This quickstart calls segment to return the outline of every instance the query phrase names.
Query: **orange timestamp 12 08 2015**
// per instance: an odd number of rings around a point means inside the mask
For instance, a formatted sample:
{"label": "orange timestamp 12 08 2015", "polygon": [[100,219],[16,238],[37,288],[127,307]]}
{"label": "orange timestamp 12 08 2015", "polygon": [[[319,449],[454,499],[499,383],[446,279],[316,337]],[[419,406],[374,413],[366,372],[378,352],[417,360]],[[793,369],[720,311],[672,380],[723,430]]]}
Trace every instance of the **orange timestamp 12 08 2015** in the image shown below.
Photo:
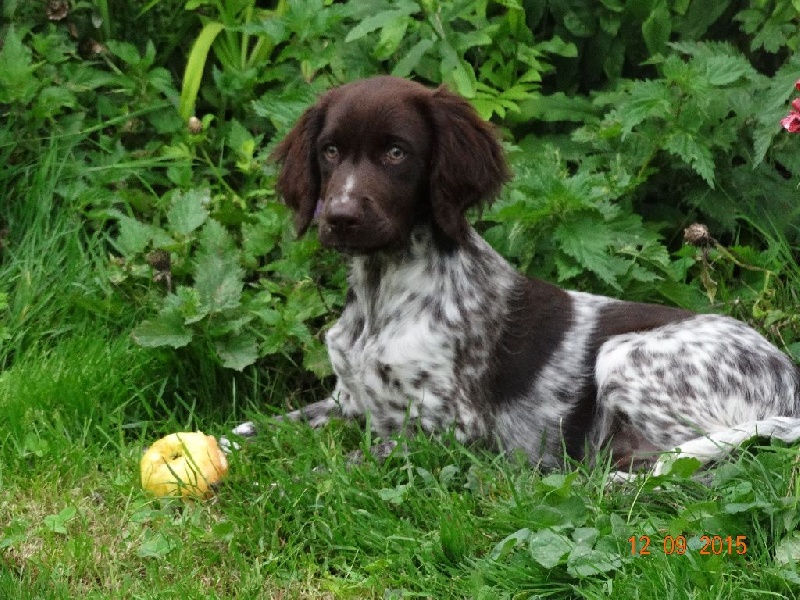
{"label": "orange timestamp 12 08 2015", "polygon": [[[682,555],[691,550],[696,550],[699,555],[745,555],[748,549],[746,536],[742,535],[733,536],[705,535],[699,536],[699,543],[692,544],[693,548],[690,547],[686,537],[682,535],[674,536],[667,535],[662,540],[662,550],[665,555]],[[649,556],[654,548],[651,537],[647,535],[639,536],[631,536],[628,540],[631,546],[631,554],[637,556]]]}

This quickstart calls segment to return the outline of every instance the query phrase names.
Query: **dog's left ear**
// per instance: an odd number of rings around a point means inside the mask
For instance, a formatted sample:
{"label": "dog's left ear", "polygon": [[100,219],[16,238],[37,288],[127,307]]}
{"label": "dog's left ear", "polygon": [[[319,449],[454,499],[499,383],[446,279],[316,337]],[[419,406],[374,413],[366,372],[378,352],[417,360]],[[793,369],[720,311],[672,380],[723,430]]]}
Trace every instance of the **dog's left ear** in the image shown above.
{"label": "dog's left ear", "polygon": [[286,203],[294,212],[295,227],[299,236],[303,235],[312,221],[318,201],[320,190],[320,175],[315,155],[314,145],[322,125],[324,110],[319,104],[307,109],[293,128],[272,152],[270,159],[281,163],[281,169],[277,178],[276,187]]}
{"label": "dog's left ear", "polygon": [[469,226],[464,213],[469,207],[483,203],[491,203],[510,176],[502,148],[492,125],[482,119],[466,100],[440,86],[430,97],[430,108],[434,131],[434,142],[431,177],[431,192],[432,214],[435,224],[450,238],[458,244],[465,241]]}

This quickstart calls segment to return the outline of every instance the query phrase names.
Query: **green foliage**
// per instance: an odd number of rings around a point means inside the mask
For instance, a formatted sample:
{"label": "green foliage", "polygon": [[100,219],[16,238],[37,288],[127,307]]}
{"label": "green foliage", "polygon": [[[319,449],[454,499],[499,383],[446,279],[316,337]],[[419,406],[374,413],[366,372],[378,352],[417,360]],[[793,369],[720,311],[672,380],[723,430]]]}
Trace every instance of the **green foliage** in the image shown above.
{"label": "green foliage", "polygon": [[[134,340],[142,346],[179,348],[202,341],[214,349],[223,366],[241,370],[265,356],[281,355],[291,362],[298,353],[304,357],[304,366],[319,376],[328,375],[329,369],[317,329],[324,323],[318,319],[339,307],[341,295],[336,288],[322,287],[317,282],[328,276],[313,258],[320,251],[312,238],[302,244],[293,244],[287,209],[274,201],[267,202],[250,218],[234,225],[228,215],[228,227],[211,213],[217,210],[208,190],[170,191],[161,202],[166,208],[166,222],[146,224],[118,212],[109,213],[119,224],[119,233],[114,243],[121,255],[114,283],[121,286],[142,283],[151,294],[150,282],[160,282],[167,291],[158,314],[138,325],[132,332]],[[250,274],[247,280],[245,266],[249,267]]]}
{"label": "green foliage", "polygon": [[768,0],[770,1],[755,2],[737,14],[735,18],[740,22],[742,32],[751,37],[750,48],[753,52],[762,49],[771,54],[784,55],[796,52],[800,46],[800,34],[797,27],[797,18],[800,11],[800,4],[795,0]]}
{"label": "green foliage", "polygon": [[[74,136],[55,195],[88,220],[90,230],[106,237],[113,257],[108,268],[120,299],[146,314],[132,333],[145,347],[196,348],[237,371],[254,364],[275,372],[328,373],[320,336],[342,303],[343,274],[338,259],[321,252],[313,236],[294,241],[287,212],[274,197],[274,167],[266,163],[267,152],[322,90],[352,78],[387,72],[453,88],[503,129],[516,178],[477,223],[490,242],[527,272],[577,288],[705,310],[710,304],[764,325],[792,353],[800,338],[791,307],[800,230],[796,198],[800,161],[777,125],[799,71],[796,8],[791,1],[657,0],[577,2],[392,0],[300,2],[281,0],[268,7],[250,0],[226,2],[153,0],[131,14],[125,2],[73,7],[65,22],[45,23],[43,15],[15,3],[6,9],[16,22],[6,28],[0,57],[1,101],[8,126],[0,132],[0,145],[12,165],[32,161],[49,135]],[[716,239],[710,249],[681,248],[680,232],[693,221],[706,222]],[[121,18],[141,24],[125,36]],[[156,25],[163,18],[172,23],[172,34]],[[20,171],[9,180],[20,185]]]}
{"label": "green foliage", "polygon": [[186,120],[193,115],[196,98],[200,87],[209,49],[213,50],[221,69],[219,89],[225,90],[233,98],[244,92],[244,99],[249,99],[249,94],[256,82],[270,80],[264,77],[264,65],[270,61],[276,43],[265,32],[269,27],[269,21],[286,12],[287,1],[280,0],[276,8],[270,11],[259,9],[255,1],[233,2],[213,2],[201,0],[189,0],[184,8],[188,11],[202,9],[217,12],[216,19],[202,18],[203,27],[193,45],[184,72],[179,113]]}
{"label": "green foliage", "polygon": [[[626,209],[623,198],[632,186],[633,174],[619,161],[610,172],[601,171],[590,161],[583,162],[573,174],[557,148],[528,137],[512,155],[515,178],[502,199],[484,218],[495,223],[484,234],[506,256],[512,257],[529,273],[574,286],[590,284],[593,289],[621,293],[624,289],[629,297],[643,293],[641,283],[651,292],[658,290],[657,281],[677,281],[679,265],[673,264],[655,229],[647,226],[639,216]],[[528,159],[532,154],[539,158],[534,163]]]}
{"label": "green foliage", "polygon": [[345,42],[370,41],[373,59],[394,64],[389,70],[395,76],[408,77],[414,75],[427,81],[444,83],[471,101],[480,114],[487,119],[494,115],[504,117],[508,111],[518,112],[520,103],[538,98],[537,91],[543,75],[553,70],[545,57],[555,55],[576,57],[575,47],[555,36],[544,42],[536,42],[532,32],[525,24],[523,5],[513,1],[500,3],[502,11],[486,2],[451,2],[403,0],[396,2],[364,3],[363,12],[353,13],[358,23],[347,35]]}
{"label": "green foliage", "polygon": [[6,315],[8,307],[8,294],[6,293],[0,292],[0,349],[2,349],[3,342],[11,338],[11,334],[7,322]]}
{"label": "green foliage", "polygon": [[23,46],[21,38],[16,31],[15,27],[11,26],[7,29],[4,43],[0,55],[0,96],[0,102],[7,103],[17,103],[26,104],[31,101],[39,88],[39,82],[33,74],[34,68],[32,64],[31,51],[28,47]]}

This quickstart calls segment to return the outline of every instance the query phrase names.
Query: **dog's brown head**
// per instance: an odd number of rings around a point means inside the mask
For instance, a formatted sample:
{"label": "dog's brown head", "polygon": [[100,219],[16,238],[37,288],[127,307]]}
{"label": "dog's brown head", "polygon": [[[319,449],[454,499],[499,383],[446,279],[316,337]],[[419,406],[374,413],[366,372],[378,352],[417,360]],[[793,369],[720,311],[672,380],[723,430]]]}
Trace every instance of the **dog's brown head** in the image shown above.
{"label": "dog's brown head", "polygon": [[330,90],[305,112],[290,133],[276,148],[273,157],[282,164],[277,186],[285,201],[295,212],[295,224],[299,234],[305,232],[317,212],[319,219],[319,236],[323,245],[346,252],[363,253],[401,247],[405,244],[414,225],[423,219],[428,221],[455,244],[463,242],[469,226],[463,213],[471,206],[492,201],[509,175],[502,151],[491,125],[483,121],[465,100],[443,88],[433,89],[400,78],[384,76],[355,82]]}

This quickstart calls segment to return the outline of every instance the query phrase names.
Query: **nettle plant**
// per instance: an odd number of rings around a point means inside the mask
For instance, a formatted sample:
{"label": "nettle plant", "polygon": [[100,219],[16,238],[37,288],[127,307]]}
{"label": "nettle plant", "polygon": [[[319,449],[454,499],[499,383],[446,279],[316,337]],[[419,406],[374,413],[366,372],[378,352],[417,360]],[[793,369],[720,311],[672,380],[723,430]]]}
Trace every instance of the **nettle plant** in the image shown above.
{"label": "nettle plant", "polygon": [[302,356],[302,366],[320,377],[330,373],[327,358],[318,330],[325,322],[324,317],[341,306],[343,273],[320,252],[315,237],[295,241],[286,207],[273,200],[268,200],[235,227],[222,224],[222,214],[212,215],[215,203],[208,188],[168,192],[162,199],[166,207],[163,221],[148,224],[118,212],[119,234],[113,243],[119,255],[116,281],[157,282],[165,292],[157,313],[137,326],[131,334],[141,346],[181,348],[191,343],[209,347],[225,367],[241,370],[265,356],[280,355],[293,362]]}
{"label": "nettle plant", "polygon": [[741,285],[719,296],[709,277],[695,277],[705,267],[693,248],[681,248],[674,238],[669,244],[663,238],[677,235],[695,220],[707,223],[717,235],[739,236],[740,241],[726,254],[713,250],[719,277],[731,284],[734,279],[722,263],[745,270],[745,284],[763,290],[768,272],[782,259],[774,249],[763,255],[744,244],[771,230],[779,214],[797,214],[791,180],[780,174],[796,167],[771,150],[778,132],[777,121],[785,101],[785,83],[795,67],[791,62],[772,79],[760,74],[738,50],[724,43],[685,42],[670,44],[671,55],[652,60],[661,76],[648,80],[620,79],[610,89],[593,94],[589,103],[583,98],[558,98],[559,111],[570,111],[570,118],[582,124],[569,132],[524,137],[511,157],[516,177],[501,200],[484,219],[492,223],[486,234],[503,253],[516,259],[526,271],[571,285],[633,298],[668,301],[694,309],[707,309],[709,300],[754,299]]}
{"label": "nettle plant", "polygon": [[[256,114],[271,120],[276,113],[278,132],[285,126],[286,112],[298,102],[310,103],[308,88],[313,92],[354,79],[382,73],[421,79],[432,84],[443,83],[470,100],[485,119],[519,111],[522,104],[536,99],[542,78],[553,71],[552,57],[576,57],[576,47],[555,35],[537,41],[527,24],[524,6],[514,1],[491,2],[420,0],[352,0],[348,2],[278,2],[273,10],[258,9],[252,0],[223,3],[206,0],[192,0],[186,3],[187,10],[200,10],[203,27],[186,62],[180,108],[182,116],[188,119],[198,95],[216,108],[236,112],[254,98],[261,108]],[[208,62],[213,77],[201,87],[201,79]]]}

